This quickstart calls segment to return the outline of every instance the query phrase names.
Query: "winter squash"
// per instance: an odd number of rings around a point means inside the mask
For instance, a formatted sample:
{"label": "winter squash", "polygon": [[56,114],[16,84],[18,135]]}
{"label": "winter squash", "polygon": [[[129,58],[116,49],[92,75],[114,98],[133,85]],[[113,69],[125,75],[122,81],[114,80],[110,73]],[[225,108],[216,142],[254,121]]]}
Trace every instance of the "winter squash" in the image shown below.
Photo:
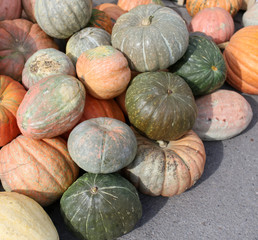
{"label": "winter squash", "polygon": [[258,25],[258,2],[257,2],[251,7],[243,14],[242,21],[244,27],[252,25]]}
{"label": "winter squash", "polygon": [[70,75],[75,76],[76,74],[75,68],[70,58],[64,53],[58,50],[52,48],[43,49],[39,50],[32,55],[26,62],[24,68],[22,72],[22,84],[28,89],[37,82],[43,78],[53,75],[60,74],[66,74]]}
{"label": "winter squash", "polygon": [[22,5],[23,9],[27,16],[29,20],[33,22],[34,23],[36,23],[35,13],[34,12],[35,4],[36,0],[20,0],[22,1]]}
{"label": "winter squash", "polygon": [[22,194],[14,192],[0,192],[1,223],[0,226],[0,240],[9,239],[44,240],[59,240],[59,238],[57,230],[51,219],[46,212],[37,202],[30,198]]}
{"label": "winter squash", "polygon": [[258,56],[258,25],[254,26],[249,26],[242,28],[235,33],[231,38],[223,53],[225,60],[227,68],[227,77],[226,81],[233,87],[238,90],[245,93],[252,94],[258,94],[258,72],[257,68]]}
{"label": "winter squash", "polygon": [[119,106],[122,110],[125,116],[128,116],[127,111],[125,107],[125,102],[126,90],[123,92],[115,98],[115,100],[118,104]]}
{"label": "winter squash", "polygon": [[142,5],[136,7],[127,13],[121,15],[115,24],[112,31],[111,40],[112,46],[118,49],[125,54],[129,62],[131,70],[140,72],[153,71],[164,69],[171,65],[181,58],[187,49],[188,44],[189,34],[185,22],[179,14],[170,8],[152,4]]}
{"label": "winter squash", "polygon": [[42,79],[30,87],[18,109],[17,114],[17,123],[23,135],[36,139],[51,138],[59,135],[73,128],[80,119],[83,113],[86,92],[84,87],[80,81],[73,76],[60,74],[58,75],[53,75]]}
{"label": "winter squash", "polygon": [[168,141],[178,139],[191,129],[195,121],[197,113],[197,109],[193,95],[191,90],[187,83],[178,75],[167,72],[148,72],[146,73],[142,73],[136,76],[131,82],[126,92],[125,105],[130,123],[137,129],[146,135],[149,139]]}
{"label": "winter squash", "polygon": [[206,141],[223,140],[231,138],[239,134],[247,128],[253,117],[253,113],[250,105],[244,97],[235,91],[220,89],[212,93],[201,97],[196,100],[198,110],[198,114],[193,129],[199,136],[202,140]]}
{"label": "winter squash", "polygon": [[0,147],[4,146],[5,145],[12,140],[21,133],[17,125],[16,116],[16,112],[26,93],[26,91],[22,85],[18,82],[14,80],[7,76],[1,75],[0,76]]}
{"label": "winter squash", "polygon": [[101,28],[91,27],[87,27],[72,35],[69,39],[66,46],[66,52],[67,56],[71,59],[75,66],[79,57],[84,51],[103,45],[111,45],[111,36],[108,32]]}
{"label": "winter squash", "polygon": [[191,130],[179,139],[178,140],[166,142],[162,141],[154,141],[139,134],[140,133],[135,132],[137,140],[138,148],[136,156],[133,162],[123,169],[123,176],[127,178],[138,190],[140,192],[147,195],[169,197],[183,193],[186,190],[193,186],[203,173],[206,159],[206,155],[204,146],[198,135]]}
{"label": "winter squash", "polygon": [[226,66],[225,61],[221,52],[217,45],[211,40],[204,35],[203,36],[195,32],[195,33],[190,34],[189,43],[188,49],[182,58],[178,62],[168,68],[170,71],[176,73],[186,81],[190,87],[194,95],[194,96],[203,95],[207,94],[214,91],[219,88],[224,84],[226,77]]}
{"label": "winter squash", "polygon": [[60,138],[55,138],[38,140],[34,140],[20,134],[19,136],[3,147],[0,151],[0,169],[2,185],[6,191],[14,191],[28,196],[32,198],[43,206],[49,205],[61,197],[63,193],[76,179],[79,172],[79,168],[72,160],[67,149],[66,142]]}
{"label": "winter squash", "polygon": [[36,21],[39,25],[49,36],[54,37],[60,39],[64,39],[68,38],[73,34],[86,26],[90,19],[92,11],[92,0],[70,0],[69,2],[60,0],[37,0],[35,4],[35,9],[34,7]]}
{"label": "winter squash", "polygon": [[60,202],[60,210],[65,222],[80,239],[91,240],[96,239],[100,240],[111,239],[115,239],[127,233],[133,229],[142,216],[142,206],[136,189],[130,182],[117,173],[109,174],[99,174],[85,173],[73,183],[63,195]]}
{"label": "winter squash", "polygon": [[20,18],[22,10],[22,7],[21,0],[11,0],[13,1],[7,0],[1,0],[0,3],[0,21],[7,20],[11,20]]}
{"label": "winter squash", "polygon": [[110,173],[118,171],[133,161],[137,148],[137,142],[134,134],[128,125],[116,119],[104,117],[98,117],[100,118],[95,118],[84,121],[77,125],[70,133],[67,144],[69,153],[78,166],[87,172],[96,173]]}
{"label": "winter squash", "polygon": [[14,20],[10,20],[0,21],[0,70],[1,74],[9,76],[15,80],[21,81],[22,76],[22,72],[25,63],[29,57],[39,49],[50,48],[54,48],[58,49],[57,44],[36,24],[24,19],[16,19]]}
{"label": "winter squash", "polygon": [[96,98],[101,99],[111,99],[117,96],[125,90],[130,80],[131,76],[131,72],[129,67],[128,62],[124,55],[118,50],[111,46],[103,45],[86,51],[81,54],[76,64],[76,71],[79,78],[85,86],[87,90],[90,94]]}
{"label": "winter squash", "polygon": [[140,5],[153,4],[157,4],[163,6],[165,5],[163,4],[162,0],[129,0],[131,1],[125,0],[118,0],[117,5],[125,11],[130,11],[131,9],[136,7]]}
{"label": "winter squash", "polygon": [[244,0],[208,0],[210,1],[202,0],[186,0],[186,8],[190,16],[194,16],[200,11],[205,8],[218,7],[223,8],[229,12],[232,16],[235,16],[236,14],[240,9],[242,5],[242,1]]}
{"label": "winter squash", "polygon": [[225,9],[218,7],[212,7],[210,8],[206,8],[198,12],[192,19],[189,27],[190,31],[195,32],[197,31],[202,32],[211,37],[216,44],[222,43],[227,41],[230,39],[234,32],[234,22],[232,17],[229,12],[228,13]]}

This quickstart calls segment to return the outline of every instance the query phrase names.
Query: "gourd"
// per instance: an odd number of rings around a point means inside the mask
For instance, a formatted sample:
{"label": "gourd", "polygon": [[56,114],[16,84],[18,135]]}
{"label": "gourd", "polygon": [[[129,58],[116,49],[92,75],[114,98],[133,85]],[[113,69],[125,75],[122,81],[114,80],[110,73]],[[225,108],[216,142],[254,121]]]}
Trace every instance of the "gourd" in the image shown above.
{"label": "gourd", "polygon": [[131,9],[136,7],[140,5],[153,4],[157,4],[163,6],[165,5],[163,4],[162,0],[129,0],[131,1],[125,0],[118,0],[117,5],[125,11],[130,11]]}
{"label": "gourd", "polygon": [[0,5],[0,21],[7,20],[11,20],[15,19],[20,18],[22,10],[22,7],[21,0],[15,0],[9,1],[11,0],[1,0]]}

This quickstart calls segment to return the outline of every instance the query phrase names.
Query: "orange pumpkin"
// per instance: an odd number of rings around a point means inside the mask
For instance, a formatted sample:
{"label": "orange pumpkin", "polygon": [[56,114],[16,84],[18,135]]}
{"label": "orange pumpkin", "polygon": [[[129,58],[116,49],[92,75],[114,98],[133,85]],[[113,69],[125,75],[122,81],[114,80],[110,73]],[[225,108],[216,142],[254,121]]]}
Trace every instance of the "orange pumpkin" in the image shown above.
{"label": "orange pumpkin", "polygon": [[5,145],[12,140],[21,133],[17,125],[16,114],[18,108],[26,93],[26,91],[24,87],[18,82],[7,76],[1,75],[0,76],[0,147]]}
{"label": "orange pumpkin", "polygon": [[154,4],[158,4],[163,6],[164,5],[162,1],[163,0],[129,0],[131,1],[125,0],[118,0],[117,5],[122,9],[125,11],[128,11],[135,7],[139,5],[144,5],[153,3]]}
{"label": "orange pumpkin", "polygon": [[228,72],[226,81],[233,87],[238,90],[245,93],[258,95],[258,71],[257,67],[258,59],[258,25],[252,26],[245,27],[236,32],[231,38],[229,42],[224,51],[224,56]]}

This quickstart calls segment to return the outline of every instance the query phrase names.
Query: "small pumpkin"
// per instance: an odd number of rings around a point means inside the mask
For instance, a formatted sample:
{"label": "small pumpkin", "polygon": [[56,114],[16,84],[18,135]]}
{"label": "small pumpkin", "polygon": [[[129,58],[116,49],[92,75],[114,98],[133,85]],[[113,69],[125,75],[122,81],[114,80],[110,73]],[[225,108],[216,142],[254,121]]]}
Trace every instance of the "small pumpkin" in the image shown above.
{"label": "small pumpkin", "polygon": [[242,21],[244,27],[252,25],[258,25],[258,2],[257,2],[251,7],[243,14]]}
{"label": "small pumpkin", "polygon": [[81,239],[93,240],[98,239],[98,240],[115,239],[127,233],[133,229],[142,216],[142,206],[136,189],[130,182],[117,173],[107,174],[101,174],[85,173],[73,183],[63,195],[60,202],[61,213],[65,222],[74,233]]}
{"label": "small pumpkin", "polygon": [[31,22],[36,23],[35,13],[34,12],[35,4],[36,0],[20,0],[22,1],[22,5],[23,9],[26,14],[26,15],[30,21],[33,21]]}
{"label": "small pumpkin", "polygon": [[22,7],[21,0],[11,0],[13,1],[7,0],[1,0],[0,3],[0,21],[6,20],[10,20],[17,19],[21,17]]}
{"label": "small pumpkin", "polygon": [[131,9],[136,7],[140,5],[153,4],[157,4],[163,6],[165,5],[163,4],[162,0],[129,0],[131,1],[125,0],[118,0],[117,5],[125,11],[130,11]]}

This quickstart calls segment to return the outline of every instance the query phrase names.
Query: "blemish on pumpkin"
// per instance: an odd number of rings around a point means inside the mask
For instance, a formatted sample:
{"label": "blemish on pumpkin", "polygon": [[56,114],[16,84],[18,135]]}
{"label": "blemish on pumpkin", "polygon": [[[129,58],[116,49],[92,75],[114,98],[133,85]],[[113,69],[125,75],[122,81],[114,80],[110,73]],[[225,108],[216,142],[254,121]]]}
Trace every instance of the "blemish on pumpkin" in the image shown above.
{"label": "blemish on pumpkin", "polygon": [[58,71],[60,68],[60,63],[56,61],[52,61],[46,54],[44,55],[42,55],[34,60],[30,65],[30,71],[33,73],[37,73],[38,71],[43,72],[48,72],[50,69],[52,73],[53,72],[58,72]]}

